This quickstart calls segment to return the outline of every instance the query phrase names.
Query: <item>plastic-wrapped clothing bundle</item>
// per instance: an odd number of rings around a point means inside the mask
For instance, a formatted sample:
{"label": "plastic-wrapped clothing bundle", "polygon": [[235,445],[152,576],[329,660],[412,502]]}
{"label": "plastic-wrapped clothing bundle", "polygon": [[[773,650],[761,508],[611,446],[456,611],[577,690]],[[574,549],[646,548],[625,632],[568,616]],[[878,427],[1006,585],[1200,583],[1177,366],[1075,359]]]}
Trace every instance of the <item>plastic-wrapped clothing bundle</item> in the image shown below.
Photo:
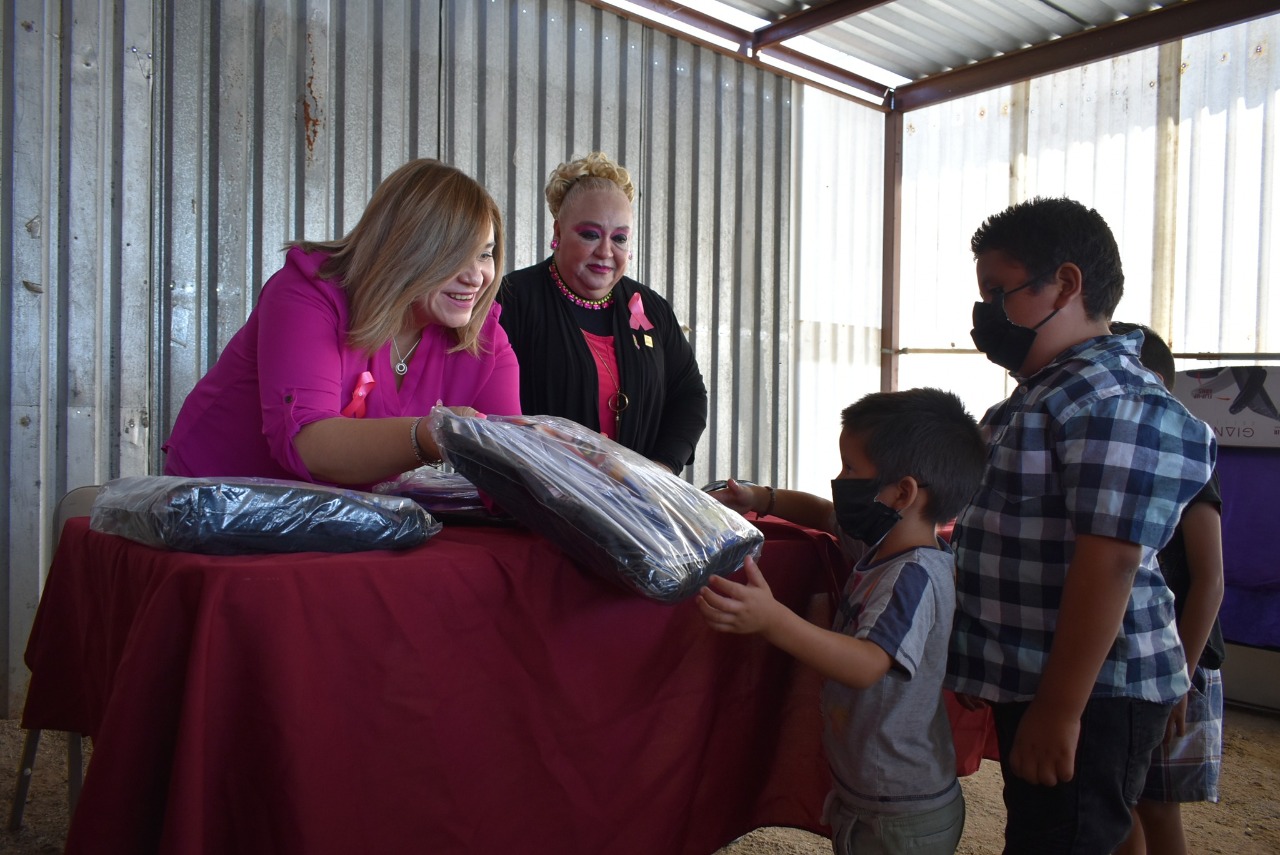
{"label": "plastic-wrapped clothing bundle", "polygon": [[404,473],[395,479],[374,485],[373,489],[375,493],[411,498],[433,515],[445,522],[511,522],[511,517],[490,508],[481,496],[476,486],[458,473],[442,471],[429,465]]}
{"label": "plastic-wrapped clothing bundle", "polygon": [[219,479],[170,476],[140,476],[116,479],[105,484],[93,504],[89,526],[95,531],[118,535],[152,546],[206,554],[276,553],[316,551],[340,553],[379,549],[400,549],[419,545],[441,530],[442,525],[413,500],[297,481],[246,477]]}
{"label": "plastic-wrapped clothing bundle", "polygon": [[553,416],[519,416],[459,417],[443,407],[434,407],[428,421],[432,435],[448,463],[500,506],[531,529],[544,535],[588,568],[630,590],[662,602],[677,602],[695,594],[712,575],[727,575],[742,565],[746,556],[758,557],[764,537],[743,517],[646,458],[573,421]]}

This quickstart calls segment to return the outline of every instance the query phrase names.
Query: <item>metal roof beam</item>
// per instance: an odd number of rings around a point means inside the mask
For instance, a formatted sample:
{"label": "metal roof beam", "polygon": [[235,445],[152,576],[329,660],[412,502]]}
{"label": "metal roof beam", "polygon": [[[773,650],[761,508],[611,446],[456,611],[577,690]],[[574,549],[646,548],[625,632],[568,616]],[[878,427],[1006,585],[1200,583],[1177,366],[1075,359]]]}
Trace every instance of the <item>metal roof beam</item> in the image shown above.
{"label": "metal roof beam", "polygon": [[967,95],[1195,35],[1276,13],[1277,3],[1254,0],[1185,0],[1181,3],[1146,12],[1126,19],[925,78],[896,88],[892,96],[891,109],[902,111],[917,109]]}
{"label": "metal roof beam", "polygon": [[[674,21],[687,24],[721,38],[746,46],[751,43],[751,32],[733,26],[721,20],[671,0],[627,0],[634,5],[647,9],[656,14]],[[587,0],[590,4],[609,12],[645,25],[654,26],[657,22],[651,19],[634,16],[604,0]],[[690,35],[677,29],[672,33],[688,37]]]}
{"label": "metal roof beam", "polygon": [[804,35],[814,30],[839,21],[884,4],[888,0],[830,0],[784,16],[776,21],[755,31],[751,40],[752,49],[756,51],[787,39]]}
{"label": "metal roof beam", "polygon": [[[739,45],[739,50],[730,55],[749,64],[809,85],[823,86],[821,82],[764,62],[758,56],[748,52],[753,36],[751,31],[738,28],[672,0],[627,0],[634,5],[645,8],[672,21],[690,25],[707,33]],[[889,87],[848,70],[787,47],[779,45],[768,50],[768,56],[827,79],[828,90],[844,97],[852,97],[847,93],[829,88],[831,84],[839,84],[877,99],[883,104],[889,93]],[[725,48],[672,26],[666,26],[650,18],[641,17],[612,5],[606,0],[585,0],[591,5],[625,18],[724,53]],[[873,108],[881,105],[867,104]]]}
{"label": "metal roof beam", "polygon": [[[769,48],[768,54],[775,58],[819,75],[831,81],[868,94],[886,103],[891,89],[884,84],[863,77],[845,69],[817,59],[805,53],[783,46]],[[812,80],[802,77],[798,78],[775,66],[757,60],[759,65],[776,73],[796,79],[803,83],[812,84]]]}

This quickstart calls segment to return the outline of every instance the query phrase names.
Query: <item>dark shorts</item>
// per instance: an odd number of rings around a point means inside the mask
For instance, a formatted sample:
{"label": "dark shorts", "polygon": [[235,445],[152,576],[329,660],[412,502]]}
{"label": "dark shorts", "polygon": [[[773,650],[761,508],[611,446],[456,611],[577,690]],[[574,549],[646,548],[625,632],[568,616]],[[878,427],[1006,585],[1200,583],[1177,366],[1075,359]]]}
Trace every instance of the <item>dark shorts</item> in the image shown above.
{"label": "dark shorts", "polygon": [[[1143,789],[1153,750],[1162,742],[1171,706],[1127,698],[1094,698],[1087,703],[1082,718],[1073,780],[1050,787],[1035,785],[1015,776],[1003,759],[1004,799],[1007,811],[1005,854],[1013,855],[1108,855],[1127,837],[1131,824],[1131,807],[1136,804]],[[1028,703],[993,704],[994,719],[1002,758],[1010,757],[1015,735]]]}

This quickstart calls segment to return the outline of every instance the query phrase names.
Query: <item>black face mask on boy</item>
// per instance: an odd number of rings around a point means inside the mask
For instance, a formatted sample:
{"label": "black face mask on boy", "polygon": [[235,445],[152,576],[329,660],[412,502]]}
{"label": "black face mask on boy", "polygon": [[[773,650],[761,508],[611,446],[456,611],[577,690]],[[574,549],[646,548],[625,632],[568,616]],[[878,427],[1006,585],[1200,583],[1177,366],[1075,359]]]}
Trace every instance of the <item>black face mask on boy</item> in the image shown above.
{"label": "black face mask on boy", "polygon": [[1004,297],[1033,285],[1037,280],[1033,279],[1007,292],[998,292],[992,302],[975,302],[973,310],[973,326],[971,336],[977,349],[986,355],[989,360],[1011,372],[1017,372],[1024,363],[1037,335],[1036,331],[1056,315],[1060,309],[1056,309],[1033,327],[1029,328],[1013,323],[1008,317],[1004,307]]}
{"label": "black face mask on boy", "polygon": [[873,547],[879,543],[902,517],[898,512],[876,500],[880,485],[874,479],[833,479],[832,484],[832,496],[837,520],[844,533]]}

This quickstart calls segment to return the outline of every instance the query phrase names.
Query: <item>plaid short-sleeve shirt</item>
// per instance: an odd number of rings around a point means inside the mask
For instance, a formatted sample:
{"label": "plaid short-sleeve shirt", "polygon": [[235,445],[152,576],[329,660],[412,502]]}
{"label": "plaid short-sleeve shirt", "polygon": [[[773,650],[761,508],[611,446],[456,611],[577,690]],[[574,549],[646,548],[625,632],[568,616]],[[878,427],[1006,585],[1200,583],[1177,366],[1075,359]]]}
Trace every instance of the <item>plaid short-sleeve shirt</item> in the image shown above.
{"label": "plaid short-sleeve shirt", "polygon": [[988,411],[981,422],[988,436],[989,458],[981,486],[956,523],[953,539],[957,565],[957,611],[949,654],[947,687],[995,702],[1024,701],[1033,698],[1049,654],[1076,534],[1107,536],[1142,546],[1142,557],[1119,635],[1109,652],[1091,694],[1096,697],[1123,696],[1169,703],[1189,690],[1185,662],[1175,623],[1173,598],[1159,570],[1156,554],[1170,539],[1182,510],[1210,478],[1217,449],[1211,429],[1185,409],[1138,360],[1143,334],[1093,338],[1063,352],[1053,363],[1022,382],[1010,398]]}

